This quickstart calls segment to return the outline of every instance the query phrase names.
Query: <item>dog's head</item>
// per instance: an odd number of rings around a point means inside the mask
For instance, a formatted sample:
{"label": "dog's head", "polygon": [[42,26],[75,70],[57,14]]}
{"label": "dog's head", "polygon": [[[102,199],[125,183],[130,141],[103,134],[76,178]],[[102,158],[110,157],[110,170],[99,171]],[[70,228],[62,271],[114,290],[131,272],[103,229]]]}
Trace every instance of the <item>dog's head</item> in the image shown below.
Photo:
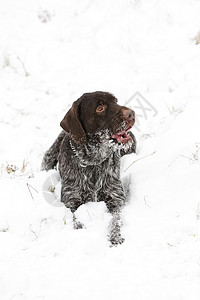
{"label": "dog's head", "polygon": [[112,94],[105,92],[94,92],[92,93],[86,93],[81,96],[78,100],[74,102],[72,106],[63,119],[60,124],[63,129],[68,132],[70,136],[76,143],[81,144],[85,144],[87,139],[87,135],[95,134],[99,132],[103,132],[105,131],[109,132],[109,137],[119,143],[127,143],[131,138],[128,133],[134,124],[135,120],[135,113],[130,109],[126,107],[117,104],[117,100]]}

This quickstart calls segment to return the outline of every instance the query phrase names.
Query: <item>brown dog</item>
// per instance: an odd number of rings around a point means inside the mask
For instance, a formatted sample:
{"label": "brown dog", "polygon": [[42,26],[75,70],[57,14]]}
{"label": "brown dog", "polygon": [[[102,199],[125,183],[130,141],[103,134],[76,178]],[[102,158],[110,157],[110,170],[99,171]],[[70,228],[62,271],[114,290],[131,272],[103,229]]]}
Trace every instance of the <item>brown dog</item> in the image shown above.
{"label": "brown dog", "polygon": [[74,213],[79,206],[89,201],[105,201],[109,211],[113,216],[110,226],[109,238],[112,244],[116,245],[123,242],[120,231],[120,212],[125,203],[125,196],[120,179],[120,157],[126,154],[135,153],[136,147],[136,141],[134,135],[129,131],[135,123],[135,114],[131,109],[117,104],[117,100],[112,94],[104,92],[95,92],[93,93],[87,93],[74,102],[70,110],[69,110],[60,124],[63,130],[49,150],[45,153],[42,164],[42,169],[47,171],[55,167],[58,161],[62,185],[61,192],[61,201],[73,212],[74,228],[81,228],[82,224],[76,220]]}

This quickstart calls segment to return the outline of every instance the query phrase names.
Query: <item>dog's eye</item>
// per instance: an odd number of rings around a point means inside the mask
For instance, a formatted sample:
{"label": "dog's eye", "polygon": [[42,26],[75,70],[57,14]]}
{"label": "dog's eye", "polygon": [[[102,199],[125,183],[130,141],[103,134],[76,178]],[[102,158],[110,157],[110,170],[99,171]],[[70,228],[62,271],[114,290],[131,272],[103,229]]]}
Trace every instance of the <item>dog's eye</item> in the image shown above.
{"label": "dog's eye", "polygon": [[105,109],[105,107],[101,105],[100,105],[96,108],[96,112],[103,112]]}

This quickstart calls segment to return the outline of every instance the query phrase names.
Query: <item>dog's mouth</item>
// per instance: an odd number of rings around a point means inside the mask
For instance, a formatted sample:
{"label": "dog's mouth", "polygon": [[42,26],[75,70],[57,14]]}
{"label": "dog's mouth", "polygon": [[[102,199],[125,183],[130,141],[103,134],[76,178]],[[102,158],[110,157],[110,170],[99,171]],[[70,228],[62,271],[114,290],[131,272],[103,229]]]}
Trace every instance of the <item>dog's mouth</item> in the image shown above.
{"label": "dog's mouth", "polygon": [[112,134],[111,138],[117,140],[118,143],[126,143],[132,139],[131,136],[130,136],[128,131],[133,127],[131,126],[129,126],[126,130],[113,134]]}

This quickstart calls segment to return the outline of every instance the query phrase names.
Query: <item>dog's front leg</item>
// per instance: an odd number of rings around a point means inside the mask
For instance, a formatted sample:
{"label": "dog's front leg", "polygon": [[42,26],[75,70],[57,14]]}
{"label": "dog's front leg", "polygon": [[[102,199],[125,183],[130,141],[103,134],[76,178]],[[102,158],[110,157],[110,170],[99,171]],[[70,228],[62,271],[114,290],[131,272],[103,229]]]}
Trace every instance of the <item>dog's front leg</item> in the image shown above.
{"label": "dog's front leg", "polygon": [[73,187],[72,187],[69,185],[64,183],[62,184],[61,195],[61,202],[63,202],[64,203],[66,207],[70,209],[73,215],[73,225],[74,229],[80,229],[84,227],[84,225],[76,219],[75,212],[80,205],[82,204],[82,200],[80,195],[78,191],[78,188],[77,190]]}
{"label": "dog's front leg", "polygon": [[113,213],[112,214],[112,218],[109,227],[109,241],[111,242],[111,246],[116,246],[123,243],[125,239],[121,236],[121,229],[122,223],[120,215],[120,212],[115,212]]}
{"label": "dog's front leg", "polygon": [[80,229],[84,228],[84,225],[79,221],[77,219],[74,213],[73,214],[73,228],[76,229]]}
{"label": "dog's front leg", "polygon": [[102,198],[105,202],[109,211],[112,215],[112,218],[109,227],[109,233],[108,235],[110,243],[111,241],[111,246],[116,246],[123,243],[125,239],[121,236],[121,230],[122,222],[120,214],[123,207],[125,203],[125,196],[120,180],[117,180],[117,183],[116,180],[112,190],[108,189],[110,190],[105,194],[104,199]]}

